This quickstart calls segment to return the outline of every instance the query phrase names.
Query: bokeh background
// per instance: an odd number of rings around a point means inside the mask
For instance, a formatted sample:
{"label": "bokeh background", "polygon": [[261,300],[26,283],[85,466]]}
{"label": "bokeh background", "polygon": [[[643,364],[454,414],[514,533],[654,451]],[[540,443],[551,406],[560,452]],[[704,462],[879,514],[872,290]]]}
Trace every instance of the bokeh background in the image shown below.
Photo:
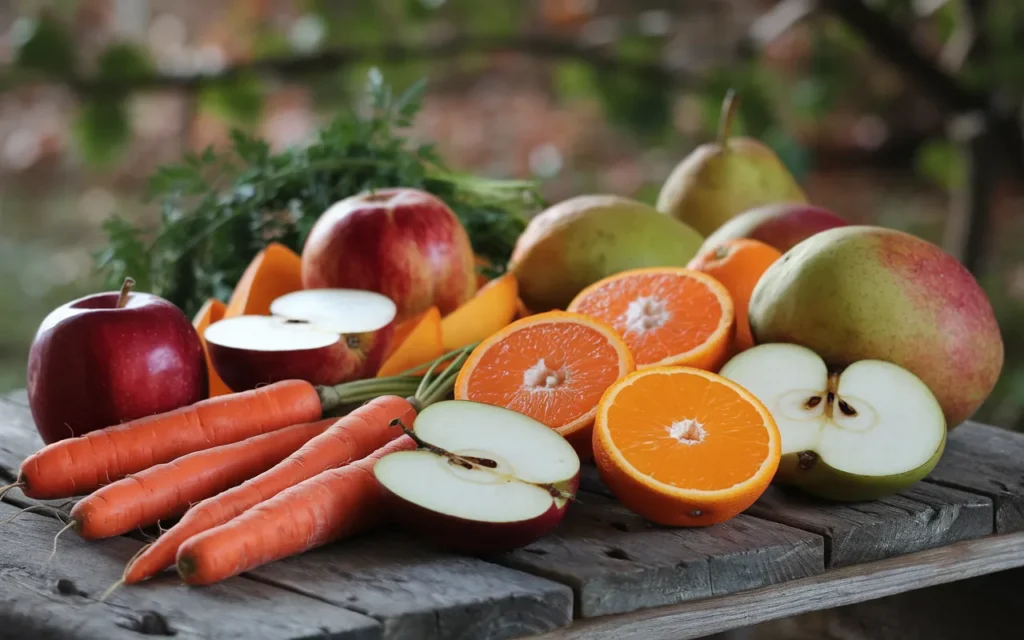
{"label": "bokeh background", "polygon": [[1020,110],[1024,88],[1024,3],[1007,0],[876,0],[871,2],[786,0],[342,0],[236,0],[183,2],[172,0],[0,1],[0,391],[24,385],[27,350],[38,322],[53,306],[108,285],[94,266],[108,239],[101,224],[113,214],[143,224],[157,216],[158,204],[145,200],[147,180],[160,165],[179,161],[185,152],[226,145],[232,128],[241,128],[281,149],[306,142],[324,122],[359,99],[371,66],[398,90],[426,77],[426,94],[408,136],[434,142],[449,167],[491,177],[536,179],[547,202],[589,192],[613,192],[653,203],[662,182],[677,161],[715,132],[721,99],[730,86],[742,96],[737,130],[760,137],[779,153],[815,202],[858,222],[901,228],[943,245],[974,271],[993,301],[1003,330],[1007,359],[1002,381],[977,419],[1024,431],[1024,231]]}

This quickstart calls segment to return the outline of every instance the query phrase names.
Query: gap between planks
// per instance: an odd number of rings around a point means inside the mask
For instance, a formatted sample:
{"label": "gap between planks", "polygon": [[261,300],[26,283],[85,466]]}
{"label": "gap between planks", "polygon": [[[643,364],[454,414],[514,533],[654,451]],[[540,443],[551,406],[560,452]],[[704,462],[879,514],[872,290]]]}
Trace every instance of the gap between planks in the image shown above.
{"label": "gap between planks", "polygon": [[686,640],[800,614],[848,605],[1024,566],[1024,531],[960,542],[944,547],[879,561],[833,570],[821,575],[730,595],[640,611],[622,615],[578,620],[570,627],[542,635],[530,636],[534,640],[621,640],[628,637],[649,640]]}

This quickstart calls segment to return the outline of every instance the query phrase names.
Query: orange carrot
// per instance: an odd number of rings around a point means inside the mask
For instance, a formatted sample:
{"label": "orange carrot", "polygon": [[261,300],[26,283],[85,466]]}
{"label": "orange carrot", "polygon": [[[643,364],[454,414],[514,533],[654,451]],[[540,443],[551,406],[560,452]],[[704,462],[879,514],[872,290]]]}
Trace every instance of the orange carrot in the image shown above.
{"label": "orange carrot", "polygon": [[318,547],[335,540],[371,529],[383,520],[385,496],[372,471],[375,463],[389,453],[414,449],[418,445],[407,435],[403,435],[355,463],[341,468],[327,470],[300,483],[255,506],[231,521],[192,537],[182,544],[177,554],[177,570],[184,580],[191,585],[204,585],[218,582],[264,564]]}
{"label": "orange carrot", "polygon": [[21,466],[17,484],[26,496],[39,499],[65,498],[85,494],[128,475],[196,451],[234,442],[296,424],[322,418],[320,396],[317,388],[305,381],[287,380],[249,391],[210,398],[169,412],[143,418],[52,443],[26,459]]}
{"label": "orange carrot", "polygon": [[193,507],[183,517],[126,567],[124,578],[125,584],[134,584],[151,576],[172,565],[179,546],[191,537],[230,521],[249,509],[289,488],[322,472],[363,458],[401,435],[400,430],[390,426],[392,420],[399,418],[407,425],[412,425],[417,412],[410,401],[398,396],[388,395],[378,397],[343,417],[321,434],[313,438],[294,453],[271,469]]}
{"label": "orange carrot", "polygon": [[271,468],[334,423],[337,419],[327,419],[314,422],[299,424],[237,442],[191,453],[168,463],[160,464],[103,487],[77,503],[70,513],[73,528],[85,539],[97,539],[120,535],[138,527],[148,526],[186,512],[191,505],[228,489]]}

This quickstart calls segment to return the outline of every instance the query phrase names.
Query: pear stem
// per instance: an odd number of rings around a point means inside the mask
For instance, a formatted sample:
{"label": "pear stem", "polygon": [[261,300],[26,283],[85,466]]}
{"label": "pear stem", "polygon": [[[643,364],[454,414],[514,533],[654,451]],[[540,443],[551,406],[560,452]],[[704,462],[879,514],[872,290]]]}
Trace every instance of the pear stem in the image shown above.
{"label": "pear stem", "polygon": [[124,307],[135,284],[134,278],[126,277],[122,285],[116,307],[119,309]]}
{"label": "pear stem", "polygon": [[720,113],[719,128],[717,139],[718,143],[724,147],[727,143],[731,133],[734,119],[740,102],[739,97],[734,89],[729,89],[724,97]]}

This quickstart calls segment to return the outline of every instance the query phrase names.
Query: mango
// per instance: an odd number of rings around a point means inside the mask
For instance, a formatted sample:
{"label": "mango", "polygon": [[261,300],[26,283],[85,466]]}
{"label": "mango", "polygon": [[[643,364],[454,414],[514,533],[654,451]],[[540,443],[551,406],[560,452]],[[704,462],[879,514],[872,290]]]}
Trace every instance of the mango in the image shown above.
{"label": "mango", "polygon": [[603,278],[633,268],[664,266],[685,266],[696,254],[704,238],[690,226],[663,214],[646,204],[620,196],[599,194],[574,197],[552,206],[531,219],[514,248],[508,267],[519,283],[519,296],[527,309],[534,313],[564,308],[582,289]]}
{"label": "mango", "polygon": [[876,359],[894,363],[919,377],[935,395],[951,430],[973,415],[990,394],[1003,368],[1004,344],[990,301],[971,273],[953,257],[932,243],[901,231],[865,225],[852,225],[821,231],[791,248],[762,275],[750,298],[749,317],[753,337],[757,344],[781,342],[800,344],[819,354],[829,367],[844,367],[861,360]]}

